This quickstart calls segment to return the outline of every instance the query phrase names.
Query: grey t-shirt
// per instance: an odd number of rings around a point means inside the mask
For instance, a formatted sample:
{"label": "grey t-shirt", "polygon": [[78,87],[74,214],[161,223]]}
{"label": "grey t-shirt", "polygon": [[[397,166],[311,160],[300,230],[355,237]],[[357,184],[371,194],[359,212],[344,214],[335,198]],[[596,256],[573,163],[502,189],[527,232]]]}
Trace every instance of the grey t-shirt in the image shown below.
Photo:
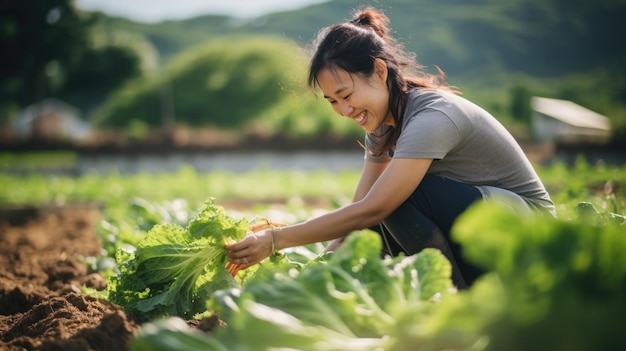
{"label": "grey t-shirt", "polygon": [[[554,214],[554,204],[531,164],[515,139],[491,114],[464,98],[447,91],[420,89],[413,89],[409,93],[405,110],[401,134],[393,150],[393,156],[388,155],[376,156],[366,153],[366,159],[375,162],[387,162],[391,157],[400,158],[430,158],[434,159],[427,173],[451,179],[465,184],[477,186],[493,186],[511,191],[521,196],[533,208],[543,208]],[[389,126],[382,125],[376,132],[366,134],[365,146],[377,155]]]}

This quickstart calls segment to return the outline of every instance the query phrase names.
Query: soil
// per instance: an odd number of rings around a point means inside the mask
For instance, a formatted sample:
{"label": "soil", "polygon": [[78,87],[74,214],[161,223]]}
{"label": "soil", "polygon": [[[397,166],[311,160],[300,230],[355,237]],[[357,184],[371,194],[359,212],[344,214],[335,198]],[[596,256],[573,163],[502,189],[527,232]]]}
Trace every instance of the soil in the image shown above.
{"label": "soil", "polygon": [[102,249],[94,227],[100,215],[98,209],[87,207],[24,209],[0,217],[0,350],[64,350],[68,351],[81,350],[129,350],[129,342],[139,328],[138,324],[129,319],[120,307],[103,300],[81,293],[81,285],[101,290],[106,287],[106,280],[84,263],[83,258],[98,255]]}

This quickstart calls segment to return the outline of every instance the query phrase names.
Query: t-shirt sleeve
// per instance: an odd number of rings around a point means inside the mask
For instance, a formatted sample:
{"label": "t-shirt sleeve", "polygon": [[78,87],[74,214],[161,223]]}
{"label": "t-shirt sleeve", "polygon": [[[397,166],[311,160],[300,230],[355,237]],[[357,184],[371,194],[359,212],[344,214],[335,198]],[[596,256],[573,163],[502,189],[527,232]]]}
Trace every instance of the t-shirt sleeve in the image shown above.
{"label": "t-shirt sleeve", "polygon": [[459,142],[461,138],[461,134],[458,127],[450,117],[441,111],[433,109],[426,109],[412,115],[409,115],[397,143],[394,153],[394,157],[401,158],[422,158],[443,159]]}

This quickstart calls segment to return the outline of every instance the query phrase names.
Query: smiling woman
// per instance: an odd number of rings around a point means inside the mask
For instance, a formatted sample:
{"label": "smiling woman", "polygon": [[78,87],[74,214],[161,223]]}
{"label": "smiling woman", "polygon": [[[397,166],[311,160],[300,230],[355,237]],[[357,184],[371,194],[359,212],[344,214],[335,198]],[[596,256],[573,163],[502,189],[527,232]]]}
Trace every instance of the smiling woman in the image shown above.
{"label": "smiling woman", "polygon": [[450,239],[451,228],[458,217],[477,201],[486,200],[501,204],[518,213],[538,213],[554,215],[554,205],[544,186],[520,147],[510,133],[488,112],[460,96],[446,84],[443,72],[438,75],[429,74],[389,35],[388,18],[376,9],[364,9],[348,22],[336,24],[321,31],[315,43],[308,76],[308,86],[314,90],[320,90],[334,112],[355,122],[365,131],[365,161],[352,203],[302,223],[283,227],[280,232],[266,230],[227,247],[231,263],[245,269],[267,258],[274,250],[335,239],[327,248],[333,250],[342,243],[344,237],[356,230],[369,228],[379,233],[385,245],[382,254],[394,255],[412,255],[429,248],[439,249],[451,263],[453,283],[459,288],[467,288],[482,272],[464,260],[459,246]]}
{"label": "smiling woman", "polygon": [[220,15],[225,15],[242,18],[252,18],[278,11],[294,10],[312,4],[324,2],[328,0],[261,0],[253,1],[241,0],[219,1],[191,0],[179,0],[174,2],[165,0],[136,0],[132,1],[120,0],[75,0],[76,7],[87,10],[101,11],[110,15],[123,17],[142,22],[155,22],[196,17],[207,14]]}

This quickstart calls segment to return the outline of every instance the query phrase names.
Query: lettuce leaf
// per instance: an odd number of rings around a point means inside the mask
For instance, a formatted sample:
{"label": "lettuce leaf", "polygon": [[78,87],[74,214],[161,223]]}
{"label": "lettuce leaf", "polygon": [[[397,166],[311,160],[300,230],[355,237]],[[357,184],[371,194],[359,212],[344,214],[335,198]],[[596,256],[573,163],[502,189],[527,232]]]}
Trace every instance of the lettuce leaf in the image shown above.
{"label": "lettuce leaf", "polygon": [[142,327],[137,337],[132,340],[130,346],[132,351],[171,351],[175,350],[196,351],[228,351],[228,349],[217,340],[209,337],[205,334],[197,329],[191,328],[184,320],[179,317],[162,318],[152,322],[145,323]]}
{"label": "lettuce leaf", "polygon": [[123,307],[127,314],[140,321],[145,321],[167,316],[178,316],[189,320],[196,314],[206,311],[206,301],[215,291],[239,286],[239,282],[229,275],[225,267],[227,258],[224,246],[227,242],[240,240],[249,232],[248,220],[233,218],[227,215],[222,207],[214,204],[210,199],[203,206],[199,212],[185,227],[175,224],[165,224],[155,225],[137,245],[134,251],[119,250],[116,257],[120,273],[109,280],[109,300]]}

